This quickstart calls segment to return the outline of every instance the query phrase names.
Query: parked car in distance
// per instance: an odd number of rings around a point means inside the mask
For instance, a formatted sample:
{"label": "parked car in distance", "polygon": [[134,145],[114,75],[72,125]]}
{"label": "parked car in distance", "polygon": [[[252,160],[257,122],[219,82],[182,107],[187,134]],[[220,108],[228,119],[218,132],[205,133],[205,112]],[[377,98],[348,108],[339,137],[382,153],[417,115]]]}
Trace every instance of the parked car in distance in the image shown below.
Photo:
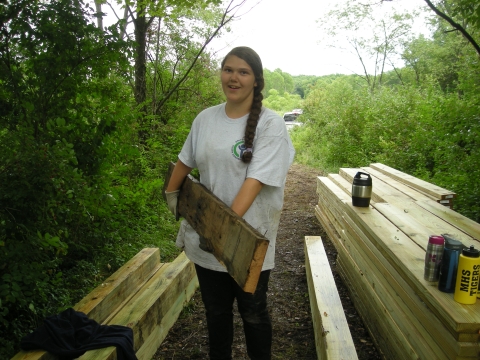
{"label": "parked car in distance", "polygon": [[283,115],[284,122],[285,121],[295,121],[298,116],[298,114],[292,112],[288,112]]}

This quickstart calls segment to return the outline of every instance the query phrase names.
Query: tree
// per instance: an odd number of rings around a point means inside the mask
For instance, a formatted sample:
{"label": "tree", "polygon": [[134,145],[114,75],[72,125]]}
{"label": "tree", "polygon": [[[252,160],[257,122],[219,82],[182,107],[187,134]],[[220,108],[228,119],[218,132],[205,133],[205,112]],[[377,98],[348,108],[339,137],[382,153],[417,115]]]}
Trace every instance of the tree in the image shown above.
{"label": "tree", "polygon": [[[345,50],[352,52],[357,56],[363,70],[363,74],[357,74],[365,80],[372,92],[382,81],[383,74],[387,65],[395,67],[398,59],[401,47],[410,37],[415,13],[399,13],[393,8],[385,14],[379,15],[378,3],[361,4],[349,1],[345,6],[338,5],[335,9],[330,11],[321,21],[321,25],[324,29],[325,35],[332,47],[341,47]],[[341,30],[342,39],[338,38]]]}
{"label": "tree", "polygon": [[[184,64],[188,56],[189,66],[183,67],[183,72],[178,72],[177,61],[169,62],[172,66],[169,70],[175,75],[171,84],[168,88],[167,92],[160,94],[156,91],[152,92],[155,97],[154,101],[153,112],[157,113],[187,78],[193,68],[212,39],[217,36],[228,23],[234,19],[236,13],[245,2],[244,0],[235,6],[231,0],[221,12],[216,7],[221,4],[221,0],[210,0],[206,1],[194,0],[172,0],[160,2],[154,2],[150,0],[140,0],[132,2],[128,1],[122,4],[128,11],[128,17],[132,19],[136,46],[134,56],[135,62],[134,71],[135,97],[137,104],[145,115],[149,113],[147,106],[147,65],[148,61],[155,62],[162,61],[158,57],[161,53],[161,38],[173,36],[179,39],[178,35],[183,31],[188,32],[188,28],[198,29],[190,40],[191,44],[195,43],[196,53],[191,57],[192,46],[183,49],[184,53],[179,54],[180,46],[176,50],[178,55],[177,60],[182,59]],[[149,52],[149,40],[153,40],[153,55]],[[159,79],[158,74],[154,71],[153,84]],[[140,138],[144,140],[147,133],[141,130]],[[142,129],[146,126],[143,116],[140,120]],[[128,19],[124,19],[124,23],[128,23]],[[152,69],[158,69],[157,64]],[[198,26],[199,21],[202,25]]]}
{"label": "tree", "polygon": [[70,300],[64,289],[63,272],[85,256],[104,244],[107,232],[101,232],[112,225],[112,218],[108,212],[112,200],[105,188],[107,181],[102,171],[111,159],[111,154],[123,151],[111,139],[115,133],[129,128],[127,107],[131,101],[118,74],[127,70],[128,62],[122,51],[127,45],[118,41],[118,34],[113,31],[100,32],[93,24],[94,10],[85,6],[79,1],[52,0],[47,2],[19,0],[0,4],[0,180],[0,294],[0,358],[9,358],[8,353],[37,317],[53,313]]}
{"label": "tree", "polygon": [[462,0],[453,4],[451,12],[453,15],[449,16],[444,12],[442,11],[429,0],[425,0],[428,6],[441,18],[451,25],[455,30],[459,31],[462,35],[474,48],[478,55],[480,55],[480,46],[469,31],[459,23],[454,20],[454,17],[458,17],[468,25],[472,25],[473,29],[480,30],[480,6],[477,1],[471,0]]}

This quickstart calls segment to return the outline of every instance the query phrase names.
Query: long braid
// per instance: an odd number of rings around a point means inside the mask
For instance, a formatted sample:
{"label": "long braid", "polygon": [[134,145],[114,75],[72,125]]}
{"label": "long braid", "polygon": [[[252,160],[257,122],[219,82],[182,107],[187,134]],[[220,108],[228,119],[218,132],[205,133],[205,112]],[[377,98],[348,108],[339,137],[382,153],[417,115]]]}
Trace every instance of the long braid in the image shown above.
{"label": "long braid", "polygon": [[247,151],[244,151],[242,155],[242,161],[246,163],[250,162],[252,158],[252,150],[256,129],[262,108],[263,95],[259,87],[257,81],[257,87],[255,87],[253,100],[250,112],[246,124],[244,141]]}

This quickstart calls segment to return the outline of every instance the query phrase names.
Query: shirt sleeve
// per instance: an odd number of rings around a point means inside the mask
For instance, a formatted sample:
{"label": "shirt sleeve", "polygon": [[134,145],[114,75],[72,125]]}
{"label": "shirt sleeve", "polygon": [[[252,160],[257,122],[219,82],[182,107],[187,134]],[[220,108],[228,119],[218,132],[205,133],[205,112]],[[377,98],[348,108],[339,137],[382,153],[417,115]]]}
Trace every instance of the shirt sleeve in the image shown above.
{"label": "shirt sleeve", "polygon": [[257,133],[254,142],[252,162],[248,165],[247,177],[256,179],[264,184],[277,187],[281,187],[284,183],[289,168],[293,160],[294,150],[284,122],[277,114],[264,114],[266,118],[261,128],[257,128]]}
{"label": "shirt sleeve", "polygon": [[196,128],[197,129],[196,125],[198,121],[198,116],[192,124],[191,130],[190,131],[180,153],[178,157],[185,165],[191,168],[198,168],[195,160],[195,154],[197,134]]}

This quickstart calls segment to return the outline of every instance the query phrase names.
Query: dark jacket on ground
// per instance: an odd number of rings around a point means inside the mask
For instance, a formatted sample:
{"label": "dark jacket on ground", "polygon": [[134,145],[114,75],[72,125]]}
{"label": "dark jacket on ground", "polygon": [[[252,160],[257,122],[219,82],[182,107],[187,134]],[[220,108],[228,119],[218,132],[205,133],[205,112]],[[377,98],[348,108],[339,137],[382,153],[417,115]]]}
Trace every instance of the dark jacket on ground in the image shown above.
{"label": "dark jacket on ground", "polygon": [[78,358],[88,350],[97,349],[112,346],[117,346],[117,360],[137,360],[133,346],[133,333],[132,329],[124,326],[114,325],[100,325],[95,321],[88,318],[85,314],[69,308],[59,314],[48,317],[44,320],[44,324],[23,338],[20,345],[23,350],[34,350],[43,349],[63,360]]}

